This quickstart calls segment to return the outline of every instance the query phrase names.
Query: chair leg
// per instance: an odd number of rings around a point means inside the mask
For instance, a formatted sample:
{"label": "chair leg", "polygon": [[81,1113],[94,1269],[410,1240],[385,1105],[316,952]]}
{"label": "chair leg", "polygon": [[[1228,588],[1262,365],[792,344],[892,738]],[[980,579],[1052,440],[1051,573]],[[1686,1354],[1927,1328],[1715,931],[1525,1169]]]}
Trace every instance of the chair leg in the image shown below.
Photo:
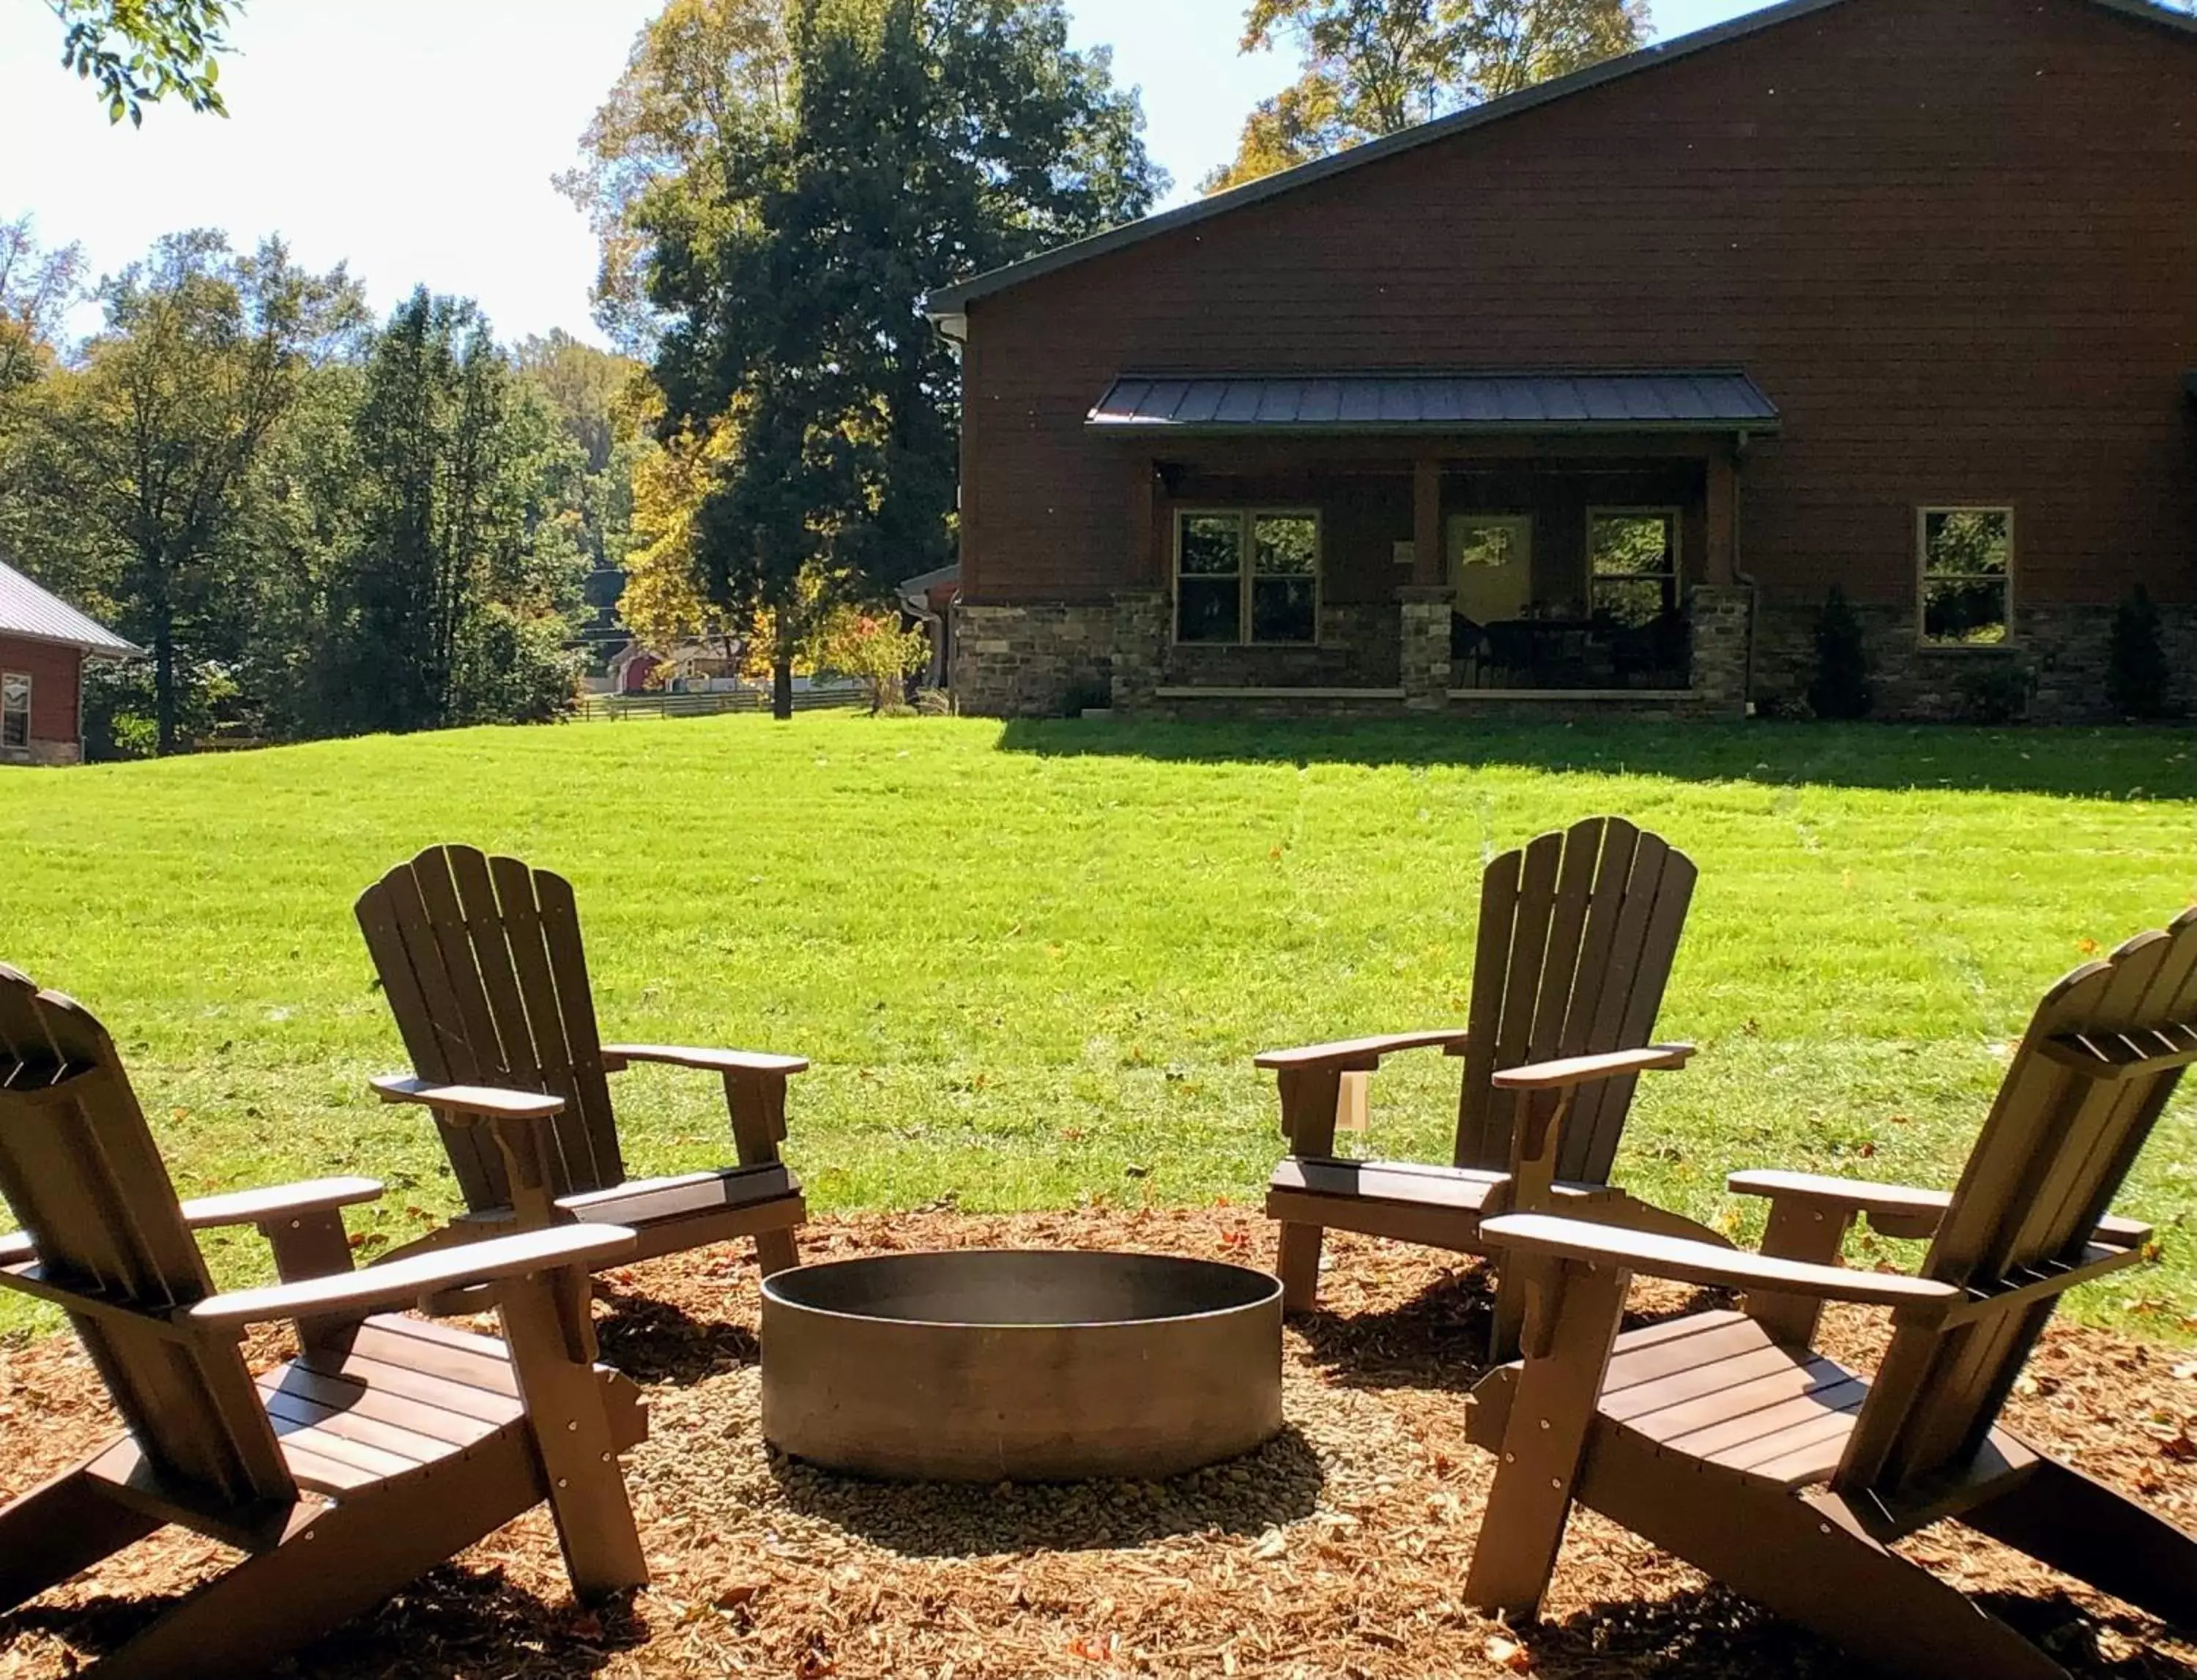
{"label": "chair leg", "polygon": [[80,1467],[64,1473],[0,1508],[0,1609],[10,1609],[163,1526],[163,1521],[125,1504],[104,1491],[100,1481]]}
{"label": "chair leg", "polygon": [[1615,1267],[1568,1265],[1547,1268],[1536,1282],[1532,1338],[1537,1347],[1521,1369],[1502,1443],[1501,1463],[1493,1485],[1466,1584],[1465,1600],[1476,1607],[1524,1618],[1537,1613],[1557,1555],[1609,1355],[1621,1318],[1629,1276]]}
{"label": "chair leg", "polygon": [[1309,1312],[1316,1306],[1325,1227],[1284,1221],[1279,1227],[1278,1273],[1284,1285],[1284,1311],[1293,1312]]}
{"label": "chair leg", "polygon": [[328,1506],[270,1550],[254,1555],[190,1596],[97,1667],[100,1680],[200,1680],[264,1671],[285,1655],[365,1611],[516,1516],[542,1497],[542,1473],[520,1423],[461,1455],[442,1462],[426,1473],[352,1501]]}
{"label": "chair leg", "polygon": [[759,1271],[763,1277],[769,1277],[799,1265],[797,1239],[793,1229],[782,1227],[758,1232],[755,1238]]}
{"label": "chair leg", "polygon": [[2067,1680],[2062,1666],[1954,1589],[1866,1535],[1839,1497],[1825,1492],[1800,1495],[1661,1450],[1620,1425],[1601,1424],[1579,1492],[1580,1501],[1763,1605],[1892,1674],[1922,1680],[1990,1676],[1994,1680]]}
{"label": "chair leg", "polygon": [[1960,1521],[2046,1563],[2095,1585],[2174,1624],[2197,1626],[2197,1538],[2107,1486],[2067,1465],[2046,1459],[2003,1495],[1958,1514]]}
{"label": "chair leg", "polygon": [[588,1599],[648,1584],[647,1568],[618,1460],[606,1404],[605,1385],[624,1379],[592,1363],[594,1351],[588,1313],[591,1283],[583,1270],[568,1270],[507,1287],[498,1307],[527,1416],[548,1481],[548,1496],[575,1594]]}

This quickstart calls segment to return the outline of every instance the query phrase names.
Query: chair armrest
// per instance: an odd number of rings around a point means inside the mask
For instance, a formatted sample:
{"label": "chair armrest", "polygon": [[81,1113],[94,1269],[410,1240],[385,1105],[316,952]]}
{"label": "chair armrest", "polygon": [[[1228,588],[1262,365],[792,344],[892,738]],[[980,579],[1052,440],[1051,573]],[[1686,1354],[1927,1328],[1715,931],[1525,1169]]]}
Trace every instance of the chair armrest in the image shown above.
{"label": "chair armrest", "polygon": [[618,1044],[601,1046],[600,1055],[605,1072],[622,1072],[630,1063],[654,1063],[722,1073],[741,1072],[788,1075],[805,1071],[810,1065],[806,1058],[733,1050],[669,1046]]}
{"label": "chair armrest", "polygon": [[260,1224],[373,1202],[383,1195],[385,1185],[369,1178],[344,1176],[219,1195],[182,1202],[181,1209],[187,1229],[198,1230]]}
{"label": "chair armrest", "polygon": [[1949,1283],[1904,1276],[1781,1260],[1707,1244],[1545,1215],[1513,1214],[1488,1219],[1481,1228],[1482,1238],[1502,1249],[1552,1258],[1609,1263],[1647,1276],[1739,1289],[1765,1290],[1818,1300],[1945,1312],[1962,1302],[1964,1293]]}
{"label": "chair armrest", "polygon": [[[1726,1185],[1730,1193],[1768,1197],[1775,1202],[1796,1202],[1867,1216],[1872,1227],[1886,1236],[1924,1238],[1933,1236],[1953,1198],[1947,1191],[1780,1170],[1755,1170],[1730,1174]],[[2097,1221],[2094,1238],[2107,1246],[2137,1248],[2153,1237],[2153,1227],[2142,1222],[2109,1214]]]}
{"label": "chair armrest", "polygon": [[1295,1048],[1263,1051],[1255,1057],[1255,1065],[1262,1069],[1305,1071],[1370,1071],[1377,1069],[1382,1059],[1388,1054],[1417,1048],[1441,1047],[1451,1053],[1460,1053],[1469,1036],[1466,1028],[1452,1028],[1388,1034]]}
{"label": "chair armrest", "polygon": [[[380,1181],[357,1177],[338,1177],[183,1201],[181,1209],[186,1228],[194,1231],[271,1222],[373,1201],[383,1195],[385,1187]],[[36,1261],[36,1246],[27,1232],[17,1231],[0,1236],[0,1266]]]}
{"label": "chair armrest", "polygon": [[620,1225],[576,1224],[453,1247],[351,1273],[215,1295],[177,1312],[175,1317],[197,1327],[239,1329],[269,1322],[331,1314],[359,1314],[426,1301],[437,1295],[576,1266],[587,1267],[635,1250],[637,1233]]}
{"label": "chair armrest", "polygon": [[440,1084],[409,1076],[389,1075],[372,1079],[371,1085],[385,1103],[416,1104],[458,1114],[488,1119],[548,1120],[563,1112],[565,1099],[554,1095],[488,1086]]}
{"label": "chair armrest", "polygon": [[1527,1091],[1564,1089],[1645,1070],[1683,1069],[1696,1051],[1690,1044],[1670,1044],[1531,1063],[1494,1072],[1491,1083],[1498,1089]]}

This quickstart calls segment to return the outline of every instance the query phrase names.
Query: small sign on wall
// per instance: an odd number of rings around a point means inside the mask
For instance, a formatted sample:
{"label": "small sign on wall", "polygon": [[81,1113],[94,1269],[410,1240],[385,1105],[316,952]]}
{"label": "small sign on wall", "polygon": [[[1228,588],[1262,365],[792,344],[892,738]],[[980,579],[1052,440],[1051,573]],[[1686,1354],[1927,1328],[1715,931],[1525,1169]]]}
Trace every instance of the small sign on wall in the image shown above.
{"label": "small sign on wall", "polygon": [[1416,542],[1412,540],[1403,540],[1392,542],[1392,564],[1400,567],[1413,567],[1416,564]]}

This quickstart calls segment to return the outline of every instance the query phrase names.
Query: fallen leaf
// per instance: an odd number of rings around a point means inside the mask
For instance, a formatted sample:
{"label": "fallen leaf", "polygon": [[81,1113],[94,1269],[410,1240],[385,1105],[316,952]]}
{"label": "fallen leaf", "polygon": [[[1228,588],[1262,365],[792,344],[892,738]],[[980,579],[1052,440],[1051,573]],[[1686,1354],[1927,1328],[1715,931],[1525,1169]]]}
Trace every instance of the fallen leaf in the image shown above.
{"label": "fallen leaf", "polygon": [[1484,1643],[1483,1654],[1492,1666],[1514,1672],[1525,1673],[1532,1668],[1532,1659],[1525,1648],[1515,1641],[1500,1635],[1489,1635]]}

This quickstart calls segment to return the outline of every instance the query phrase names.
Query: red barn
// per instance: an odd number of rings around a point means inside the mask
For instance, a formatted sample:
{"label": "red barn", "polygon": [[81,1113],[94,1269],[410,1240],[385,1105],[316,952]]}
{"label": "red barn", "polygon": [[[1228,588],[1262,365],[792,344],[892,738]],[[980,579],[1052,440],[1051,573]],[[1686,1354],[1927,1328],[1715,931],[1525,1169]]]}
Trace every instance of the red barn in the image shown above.
{"label": "red barn", "polygon": [[963,348],[964,409],[955,688],[966,711],[1041,714],[1109,686],[1116,710],[1149,714],[1622,711],[1709,718],[1798,703],[1815,666],[1815,627],[1835,587],[1859,616],[1881,715],[2104,716],[2115,609],[2144,588],[2186,689],[2197,655],[2197,19],[2132,0],[1787,0],[1783,3],[942,289],[928,309]]}
{"label": "red barn", "polygon": [[86,658],[132,657],[140,650],[4,564],[0,562],[0,764],[75,764],[83,759],[82,671]]}

